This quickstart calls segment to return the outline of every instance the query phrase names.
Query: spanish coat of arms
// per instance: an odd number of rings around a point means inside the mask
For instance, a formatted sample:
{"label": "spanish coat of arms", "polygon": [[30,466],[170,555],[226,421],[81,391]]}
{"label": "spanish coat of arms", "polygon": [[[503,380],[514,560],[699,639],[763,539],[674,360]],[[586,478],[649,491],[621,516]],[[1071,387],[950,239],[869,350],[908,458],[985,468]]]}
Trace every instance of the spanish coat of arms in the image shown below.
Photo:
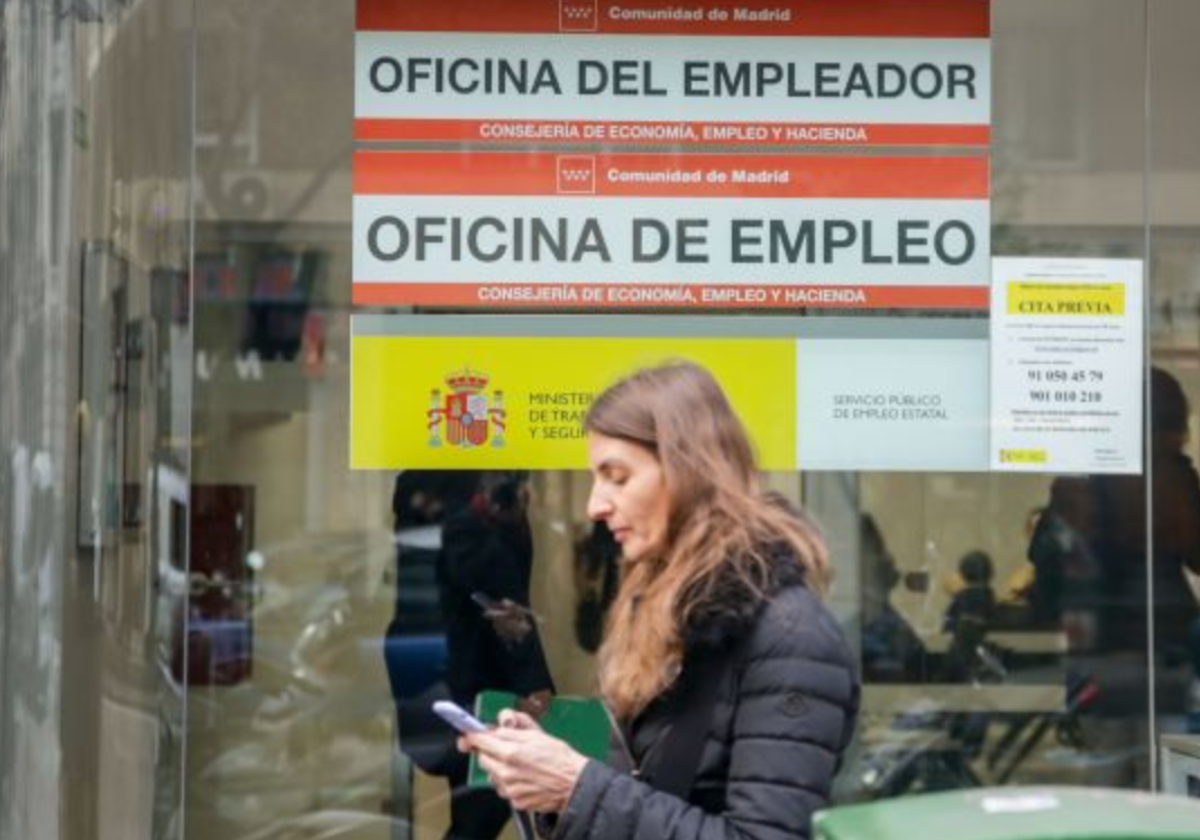
{"label": "spanish coat of arms", "polygon": [[441,389],[432,389],[426,423],[430,434],[428,445],[435,448],[443,445],[443,423],[445,441],[454,446],[465,448],[481,446],[487,442],[490,434],[492,447],[501,447],[505,445],[506,414],[503,402],[503,391],[492,390],[490,401],[486,391],[491,378],[486,373],[465,367],[446,376],[444,381],[450,391],[443,400]]}

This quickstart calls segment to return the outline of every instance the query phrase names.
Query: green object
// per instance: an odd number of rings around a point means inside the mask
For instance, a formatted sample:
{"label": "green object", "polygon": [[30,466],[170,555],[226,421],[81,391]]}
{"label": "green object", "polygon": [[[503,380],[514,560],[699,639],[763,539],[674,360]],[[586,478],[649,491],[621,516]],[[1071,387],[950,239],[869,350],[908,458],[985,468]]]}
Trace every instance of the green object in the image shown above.
{"label": "green object", "polygon": [[[610,733],[609,717],[602,703],[594,697],[554,696],[549,708],[539,721],[545,731],[565,741],[583,755],[603,761],[608,757]],[[517,695],[506,691],[486,690],[476,697],[475,714],[483,723],[494,724],[503,709],[516,708]],[[468,785],[477,787],[490,786],[490,782],[472,753],[470,763]]]}
{"label": "green object", "polygon": [[1118,789],[1052,786],[987,788],[910,796],[864,804],[843,806],[823,810],[814,816],[815,840],[1197,840],[1200,836],[1200,802],[1185,798]]}

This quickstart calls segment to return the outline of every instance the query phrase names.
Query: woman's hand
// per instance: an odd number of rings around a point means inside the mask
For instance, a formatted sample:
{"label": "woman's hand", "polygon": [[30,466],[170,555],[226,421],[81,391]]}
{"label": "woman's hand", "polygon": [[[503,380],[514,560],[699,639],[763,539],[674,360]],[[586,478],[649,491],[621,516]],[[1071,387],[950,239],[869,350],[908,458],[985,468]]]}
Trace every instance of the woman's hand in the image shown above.
{"label": "woman's hand", "polygon": [[529,715],[506,709],[499,715],[499,726],[486,732],[465,735],[459,738],[459,748],[477,751],[480,766],[487,772],[499,795],[508,800],[519,810],[546,813],[558,813],[564,810],[588,759],[577,752],[566,743],[545,733]]}

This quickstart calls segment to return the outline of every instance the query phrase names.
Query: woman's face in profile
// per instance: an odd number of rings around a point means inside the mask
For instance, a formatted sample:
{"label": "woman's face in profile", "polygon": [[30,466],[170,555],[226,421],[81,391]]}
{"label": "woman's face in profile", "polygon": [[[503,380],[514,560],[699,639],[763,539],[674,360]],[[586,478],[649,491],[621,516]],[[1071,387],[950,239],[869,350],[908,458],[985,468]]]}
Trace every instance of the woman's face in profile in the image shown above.
{"label": "woman's face in profile", "polygon": [[624,558],[631,561],[643,559],[665,546],[669,513],[667,488],[660,462],[651,450],[631,442],[595,433],[588,433],[589,463],[594,480],[586,511],[591,519],[604,521],[621,547]]}

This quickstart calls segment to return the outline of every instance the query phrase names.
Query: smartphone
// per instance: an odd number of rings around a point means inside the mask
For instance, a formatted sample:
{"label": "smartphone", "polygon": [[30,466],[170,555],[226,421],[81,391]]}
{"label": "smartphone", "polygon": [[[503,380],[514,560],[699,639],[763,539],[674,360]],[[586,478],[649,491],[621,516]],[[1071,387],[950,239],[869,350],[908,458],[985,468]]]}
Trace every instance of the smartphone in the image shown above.
{"label": "smartphone", "polygon": [[529,617],[542,624],[543,618],[527,607],[510,600],[500,600],[478,590],[471,593],[471,599],[484,611],[508,611]]}
{"label": "smartphone", "polygon": [[488,727],[471,714],[452,701],[440,700],[433,703],[432,710],[440,717],[460,732],[467,734],[486,731]]}
{"label": "smartphone", "polygon": [[503,608],[503,603],[483,592],[478,590],[471,593],[471,599],[481,608],[485,610],[495,610]]}

